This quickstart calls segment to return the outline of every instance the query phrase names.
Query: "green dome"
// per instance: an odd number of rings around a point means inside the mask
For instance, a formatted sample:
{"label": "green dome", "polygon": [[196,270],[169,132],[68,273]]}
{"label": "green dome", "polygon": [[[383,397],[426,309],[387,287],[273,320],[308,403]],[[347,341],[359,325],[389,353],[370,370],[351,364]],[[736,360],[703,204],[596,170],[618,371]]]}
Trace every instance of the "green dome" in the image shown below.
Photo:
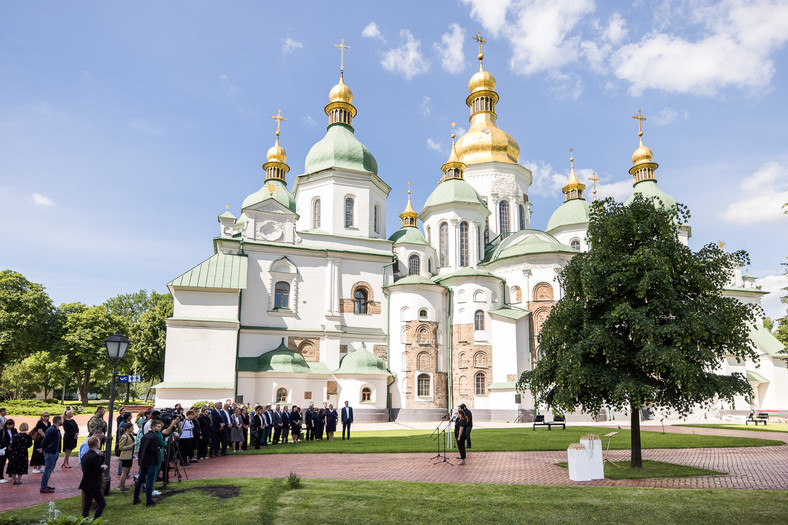
{"label": "green dome", "polygon": [[661,200],[663,207],[672,208],[676,207],[676,202],[674,198],[669,195],[659,188],[655,180],[646,180],[635,184],[633,194],[624,202],[624,206],[630,204],[634,199],[634,195],[638,193],[647,198],[656,197]]}
{"label": "green dome", "polygon": [[488,263],[507,258],[537,254],[550,253],[566,253],[577,254],[577,251],[561,243],[550,234],[537,230],[521,230],[509,236],[498,245],[490,257]]}
{"label": "green dome", "polygon": [[424,235],[418,228],[412,227],[403,227],[390,236],[389,240],[395,244],[408,243],[426,245],[428,244]]}
{"label": "green dome", "polygon": [[368,172],[377,175],[378,169],[376,160],[369,150],[356,138],[351,127],[347,125],[337,123],[329,126],[325,136],[311,148],[306,157],[305,166],[305,173],[308,174],[331,168],[345,169]]}
{"label": "green dome", "polygon": [[257,370],[263,372],[271,371],[278,372],[301,373],[309,373],[310,369],[306,361],[303,356],[287,348],[283,340],[279,347],[273,350],[260,355],[257,359]]}
{"label": "green dome", "polygon": [[552,215],[545,231],[550,232],[561,227],[579,224],[588,224],[589,218],[590,203],[582,199],[573,199],[563,203]]}
{"label": "green dome", "polygon": [[472,186],[463,179],[453,178],[445,180],[438,184],[434,191],[430,195],[425,203],[422,213],[429,208],[444,204],[462,203],[469,204],[477,204],[487,209],[482,199]]}
{"label": "green dome", "polygon": [[[284,182],[276,179],[271,179],[266,182],[261,189],[250,195],[243,201],[242,210],[270,199],[275,200],[295,213],[296,211],[296,205],[295,200],[292,194],[287,188]],[[273,193],[269,190],[273,188]]]}
{"label": "green dome", "polygon": [[339,369],[334,372],[337,374],[353,374],[376,375],[391,375],[391,373],[387,368],[386,363],[380,358],[369,352],[363,347],[347,354],[342,358]]}

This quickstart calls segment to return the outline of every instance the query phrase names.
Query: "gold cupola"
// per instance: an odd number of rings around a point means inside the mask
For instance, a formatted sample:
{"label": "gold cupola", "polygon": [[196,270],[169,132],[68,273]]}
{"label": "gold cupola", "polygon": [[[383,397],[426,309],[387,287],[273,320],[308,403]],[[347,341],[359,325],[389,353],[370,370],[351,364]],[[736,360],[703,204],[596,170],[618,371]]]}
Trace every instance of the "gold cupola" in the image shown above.
{"label": "gold cupola", "polygon": [[451,133],[452,145],[449,160],[440,167],[444,174],[440,182],[451,179],[463,179],[463,173],[467,165],[461,161],[458,156],[455,141],[456,134],[454,133],[455,122],[452,122],[452,135]]}
{"label": "gold cupola", "polygon": [[340,75],[339,83],[332,88],[329,93],[329,104],[325,106],[325,112],[329,118],[329,125],[340,123],[352,127],[352,120],[355,116],[357,112],[356,108],[352,105],[353,97],[352,91],[344,82],[343,74],[344,66],[344,50],[351,48],[344,45],[344,39],[342,39],[340,44],[334,46],[340,49],[341,54]]}
{"label": "gold cupola", "polygon": [[639,145],[637,149],[633,152],[632,159],[633,166],[629,169],[629,173],[634,176],[634,184],[647,180],[652,180],[656,181],[655,172],[658,167],[657,163],[653,161],[653,154],[652,150],[643,144],[643,139],[642,122],[648,119],[642,115],[640,108],[637,115],[632,117],[638,121],[638,127]]}
{"label": "gold cupola", "polygon": [[410,182],[408,182],[408,200],[407,205],[405,209],[399,216],[402,221],[402,228],[409,227],[417,227],[418,213],[413,209],[411,201],[411,197]]}
{"label": "gold cupola", "polygon": [[270,117],[277,121],[276,138],[276,142],[268,151],[266,156],[267,160],[262,167],[266,173],[266,177],[265,181],[274,180],[279,180],[286,184],[286,174],[290,169],[286,162],[287,156],[285,150],[281,147],[279,142],[280,132],[280,123],[287,120],[281,113],[279,109],[276,115]]}
{"label": "gold cupola", "polygon": [[565,195],[565,202],[574,199],[584,199],[583,192],[586,187],[577,177],[574,170],[573,161],[574,161],[572,148],[570,148],[570,174],[568,182],[562,189],[562,190]]}
{"label": "gold cupola", "polygon": [[486,42],[479,32],[473,38],[479,44],[479,55],[480,69],[471,78],[468,85],[470,94],[465,100],[471,111],[469,131],[457,140],[457,154],[459,159],[467,165],[493,161],[517,164],[519,159],[519,145],[509,134],[497,127],[496,120],[495,106],[500,98],[495,90],[496,82],[494,77],[490,72],[483,70],[483,55],[481,45]]}

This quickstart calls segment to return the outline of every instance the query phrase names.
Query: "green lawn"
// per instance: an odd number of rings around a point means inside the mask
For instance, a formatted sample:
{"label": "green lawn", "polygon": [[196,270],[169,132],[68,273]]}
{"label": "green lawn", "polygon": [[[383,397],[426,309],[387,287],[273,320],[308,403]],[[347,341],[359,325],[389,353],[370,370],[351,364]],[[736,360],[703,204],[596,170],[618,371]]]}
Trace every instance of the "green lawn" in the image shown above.
{"label": "green lawn", "polygon": [[[317,441],[271,445],[258,450],[250,449],[246,453],[373,453],[428,452],[437,450],[437,441],[430,439],[431,430],[391,430],[387,431],[363,431],[353,432],[351,441],[344,441],[335,437],[335,442]],[[608,428],[570,426],[563,430],[552,430],[540,429],[534,432],[531,427],[498,429],[473,429],[471,452],[502,451],[566,450],[569,444],[579,442],[581,436],[591,433],[601,435],[608,432]],[[708,448],[739,447],[784,445],[783,441],[753,438],[742,438],[642,431],[641,436],[643,449]],[[610,449],[626,450],[630,448],[630,430],[619,430],[619,434],[612,438]],[[607,448],[607,439],[603,439],[603,446]]]}
{"label": "green lawn", "polygon": [[788,423],[777,423],[773,424],[763,425],[754,426],[756,425],[734,424],[681,424],[676,426],[692,427],[718,429],[733,430],[765,431],[768,432],[788,432]]}
{"label": "green lawn", "polygon": [[[236,525],[257,524],[306,524],[429,523],[564,523],[573,524],[590,522],[655,524],[674,523],[784,523],[788,510],[788,494],[783,491],[696,490],[604,487],[569,487],[375,481],[303,480],[301,489],[288,489],[284,481],[262,478],[243,478],[173,483],[168,489],[185,492],[164,498],[154,509],[131,505],[131,494],[111,493],[104,517],[107,524],[160,524],[187,523],[191,525],[232,523]],[[47,506],[43,504],[7,513],[33,521],[45,516]],[[79,515],[80,498],[75,497],[57,501],[57,508],[68,514]],[[221,486],[228,492],[234,490],[226,485],[237,487],[238,496],[222,499],[204,491],[198,487]]]}
{"label": "green lawn", "polygon": [[[643,460],[643,467],[639,469],[630,468],[630,461],[611,462],[616,466],[606,462],[604,466],[604,473],[606,478],[611,479],[642,479],[655,478],[678,477],[700,476],[705,475],[723,475],[727,473],[717,471],[697,468],[689,466],[650,460]],[[568,462],[560,462],[555,464],[566,469]]]}

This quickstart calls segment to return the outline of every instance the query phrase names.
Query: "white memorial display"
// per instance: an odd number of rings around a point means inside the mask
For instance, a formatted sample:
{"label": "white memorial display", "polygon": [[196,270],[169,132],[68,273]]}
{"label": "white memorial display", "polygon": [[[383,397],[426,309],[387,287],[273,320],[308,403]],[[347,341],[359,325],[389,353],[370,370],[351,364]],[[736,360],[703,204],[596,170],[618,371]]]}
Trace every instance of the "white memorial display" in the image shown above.
{"label": "white memorial display", "polygon": [[581,437],[580,443],[585,446],[586,452],[588,456],[591,479],[604,479],[604,465],[602,445],[601,441],[598,435],[594,434],[587,434]]}

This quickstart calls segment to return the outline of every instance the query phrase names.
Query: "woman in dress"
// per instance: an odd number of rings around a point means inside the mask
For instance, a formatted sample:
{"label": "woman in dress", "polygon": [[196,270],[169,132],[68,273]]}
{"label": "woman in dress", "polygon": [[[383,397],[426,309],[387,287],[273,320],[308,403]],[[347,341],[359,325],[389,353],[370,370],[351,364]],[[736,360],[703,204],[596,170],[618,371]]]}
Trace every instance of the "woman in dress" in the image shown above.
{"label": "woman in dress", "polygon": [[198,453],[197,455],[199,459],[208,459],[208,453],[211,434],[211,421],[209,407],[206,405],[201,408],[201,413],[198,419],[199,421],[199,430]]}
{"label": "woman in dress", "polygon": [[121,430],[122,433],[118,443],[119,457],[122,469],[121,476],[119,482],[119,491],[126,492],[129,490],[125,484],[133,464],[133,456],[136,443],[133,430],[135,425],[129,424],[125,424]]}
{"label": "woman in dress", "polygon": [[320,408],[313,416],[313,424],[314,428],[313,433],[313,439],[316,439],[322,441],[323,437],[322,438],[325,425],[325,421],[326,409]]}
{"label": "woman in dress", "polygon": [[3,469],[9,459],[10,449],[13,439],[17,432],[15,427],[15,423],[13,419],[5,419],[0,430],[0,449],[3,449],[3,456],[0,456],[1,461],[0,462],[0,483],[6,483],[9,481],[3,478]]}
{"label": "woman in dress", "polygon": [[230,439],[234,452],[239,452],[241,443],[243,439],[243,419],[240,408],[236,408],[234,413],[231,417],[231,426]]}
{"label": "woman in dress", "polygon": [[337,422],[338,418],[338,413],[334,409],[332,404],[329,404],[328,409],[325,414],[325,429],[328,441],[333,441],[333,436],[336,431]]}
{"label": "woman in dress", "polygon": [[72,468],[69,463],[70,454],[77,446],[77,437],[79,433],[79,426],[73,418],[73,410],[68,410],[64,413],[63,430],[63,446],[64,460],[61,468],[68,469]]}
{"label": "woman in dress", "polygon": [[[51,425],[48,412],[44,412],[31,433],[32,434],[33,442],[37,444],[40,443],[43,438],[46,431]],[[30,465],[33,469],[32,473],[43,473],[45,462],[43,453],[39,451],[39,447],[35,445],[30,461]]]}
{"label": "woman in dress", "polygon": [[292,442],[295,444],[299,441],[301,432],[301,417],[300,408],[294,404],[290,415],[291,427]]}
{"label": "woman in dress", "polygon": [[[11,447],[6,451],[9,453],[7,473],[12,477],[14,485],[22,485],[21,477],[28,473],[28,454],[27,449],[32,446],[33,440],[28,433],[28,424],[24,422],[20,424],[19,432],[14,435]],[[8,420],[13,428],[14,420]]]}

